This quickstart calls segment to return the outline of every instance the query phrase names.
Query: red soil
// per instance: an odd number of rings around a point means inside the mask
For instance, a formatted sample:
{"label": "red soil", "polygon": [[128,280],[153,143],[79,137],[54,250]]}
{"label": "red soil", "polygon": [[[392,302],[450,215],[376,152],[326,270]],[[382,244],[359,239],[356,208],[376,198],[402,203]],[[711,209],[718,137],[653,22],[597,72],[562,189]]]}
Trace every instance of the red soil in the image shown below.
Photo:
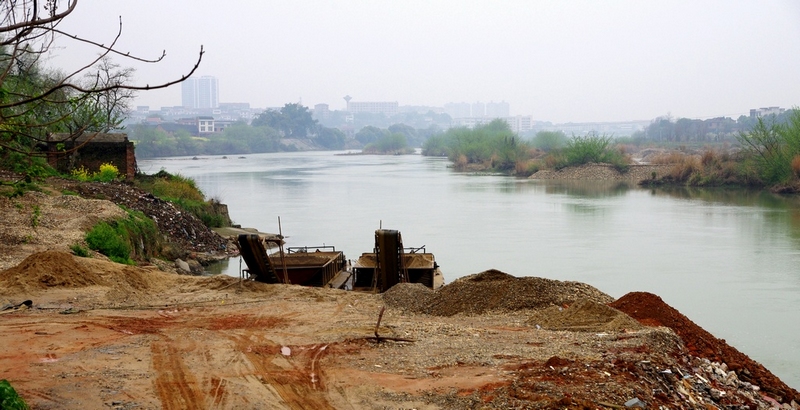
{"label": "red soil", "polygon": [[761,391],[766,393],[782,402],[788,402],[794,400],[800,403],[800,393],[784,383],[761,364],[755,361],[728,344],[723,340],[717,338],[690,320],[678,311],[664,302],[659,296],[644,292],[633,292],[625,295],[609,305],[627,314],[646,326],[663,326],[671,328],[680,337],[691,354],[721,363],[726,363],[729,369],[735,371],[740,380],[746,381],[761,387]]}

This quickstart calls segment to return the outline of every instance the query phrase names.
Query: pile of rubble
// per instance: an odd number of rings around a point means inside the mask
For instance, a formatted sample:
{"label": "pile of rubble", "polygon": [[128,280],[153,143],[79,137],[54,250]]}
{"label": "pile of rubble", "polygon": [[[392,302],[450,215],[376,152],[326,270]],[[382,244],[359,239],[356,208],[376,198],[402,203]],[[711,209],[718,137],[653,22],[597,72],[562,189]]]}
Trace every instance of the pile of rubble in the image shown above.
{"label": "pile of rubble", "polygon": [[185,249],[195,252],[215,254],[228,252],[228,241],[215,233],[194,215],[179,209],[171,203],[155,197],[151,194],[135,187],[121,182],[110,183],[92,182],[80,183],[65,183],[65,188],[77,192],[85,198],[104,199],[133,210],[141,212],[154,220],[163,234],[168,236],[172,242]]}

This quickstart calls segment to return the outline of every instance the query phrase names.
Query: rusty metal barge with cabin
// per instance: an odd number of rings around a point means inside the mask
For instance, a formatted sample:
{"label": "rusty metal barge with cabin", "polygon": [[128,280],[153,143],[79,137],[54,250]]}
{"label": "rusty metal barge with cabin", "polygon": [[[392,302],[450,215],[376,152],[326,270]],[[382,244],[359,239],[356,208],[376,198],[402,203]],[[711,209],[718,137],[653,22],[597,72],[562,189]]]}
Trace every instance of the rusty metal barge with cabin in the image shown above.
{"label": "rusty metal barge with cabin", "polygon": [[[399,230],[379,229],[375,231],[375,246],[372,252],[364,253],[353,263],[347,260],[343,252],[337,250],[332,246],[308,246],[283,248],[283,241],[280,237],[274,238],[265,238],[256,234],[239,234],[236,240],[241,255],[247,266],[243,271],[247,278],[266,283],[279,283],[332,288],[381,293],[399,283],[419,283],[431,289],[437,289],[444,284],[443,276],[433,254],[427,252],[424,246],[415,248],[405,248]],[[268,249],[278,247],[278,252],[269,253]]]}

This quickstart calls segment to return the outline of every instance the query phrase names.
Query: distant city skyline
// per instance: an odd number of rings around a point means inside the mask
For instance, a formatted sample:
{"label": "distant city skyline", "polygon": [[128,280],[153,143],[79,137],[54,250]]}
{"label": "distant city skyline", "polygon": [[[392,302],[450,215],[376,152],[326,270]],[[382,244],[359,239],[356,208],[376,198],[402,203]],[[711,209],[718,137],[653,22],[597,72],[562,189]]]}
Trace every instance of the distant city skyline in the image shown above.
{"label": "distant city skyline", "polygon": [[[122,51],[154,60],[166,49],[166,58],[153,65],[117,57],[113,60],[136,69],[135,77],[140,84],[158,84],[185,76],[196,60],[201,44],[206,52],[195,76],[215,75],[224,86],[220,102],[248,102],[257,107],[271,107],[301,101],[306,107],[326,102],[333,111],[345,107],[342,96],[349,94],[361,101],[397,101],[401,105],[443,105],[449,102],[506,101],[511,105],[511,115],[531,115],[536,119],[557,122],[621,121],[631,119],[650,119],[665,115],[695,118],[747,115],[749,108],[800,105],[800,81],[794,81],[800,69],[800,44],[800,2],[793,0],[735,1],[721,0],[651,2],[635,0],[569,1],[508,0],[503,2],[442,0],[434,2],[418,0],[367,2],[357,0],[269,2],[231,0],[222,7],[218,1],[196,0],[188,7],[183,2],[83,0],[59,28],[106,45],[115,38],[122,16],[123,30],[116,46]],[[47,63],[67,71],[92,59],[96,54],[62,37],[55,46],[65,50]],[[164,106],[177,104],[180,87],[139,93],[135,105]]]}

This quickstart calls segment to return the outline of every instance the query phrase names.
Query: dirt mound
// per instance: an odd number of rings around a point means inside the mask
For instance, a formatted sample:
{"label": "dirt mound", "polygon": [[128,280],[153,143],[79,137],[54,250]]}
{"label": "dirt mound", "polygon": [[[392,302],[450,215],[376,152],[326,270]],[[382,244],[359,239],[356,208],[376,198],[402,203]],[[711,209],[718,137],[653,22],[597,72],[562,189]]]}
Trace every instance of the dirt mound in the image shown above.
{"label": "dirt mound", "polygon": [[763,391],[786,402],[793,400],[800,402],[800,393],[785,384],[762,365],[728,344],[723,340],[717,338],[690,320],[678,311],[664,302],[659,296],[644,292],[633,292],[625,295],[609,305],[637,319],[642,324],[650,326],[665,326],[670,328],[680,336],[689,351],[694,355],[706,358],[713,361],[727,364],[728,368],[736,372],[740,379],[760,386]]}
{"label": "dirt mound", "polygon": [[125,265],[99,259],[77,257],[67,252],[55,251],[47,251],[32,254],[16,266],[0,272],[0,294],[17,296],[35,294],[45,291],[71,288],[73,293],[84,288],[80,293],[80,299],[90,305],[129,303],[141,303],[159,299],[159,295],[166,291],[184,287],[182,283],[190,280],[185,277],[156,270],[154,267],[144,268]]}
{"label": "dirt mound", "polygon": [[423,313],[427,311],[429,305],[435,297],[435,292],[429,288],[419,283],[399,283],[382,294],[382,298],[388,306],[415,313]]}
{"label": "dirt mound", "polygon": [[641,324],[626,314],[609,306],[589,300],[582,299],[570,305],[567,309],[554,306],[533,314],[527,323],[533,326],[537,325],[547,330],[562,330],[596,332],[617,332],[627,330],[638,330],[644,328]]}
{"label": "dirt mound", "polygon": [[102,277],[94,270],[84,265],[77,263],[74,257],[68,253],[57,251],[46,251],[30,255],[18,265],[4,271],[0,272],[0,284],[7,290],[13,292],[27,292],[55,287],[74,288],[106,284]]}
{"label": "dirt mound", "polygon": [[459,279],[437,291],[434,298],[428,306],[425,313],[438,316],[451,316],[459,313],[470,314],[479,314],[489,311],[514,311],[526,309],[542,309],[553,305],[558,306],[567,305],[581,299],[585,299],[604,304],[613,301],[612,297],[587,284],[576,282],[555,280],[533,277],[516,277],[497,270],[489,270],[484,272]]}
{"label": "dirt mound", "polygon": [[89,200],[69,195],[60,195],[52,196],[39,192],[26,192],[23,196],[12,198],[0,197],[0,270],[9,268],[18,264],[30,254],[47,250],[68,250],[70,245],[83,243],[85,232],[100,221],[107,221],[125,217],[126,212],[111,202],[100,200]]}

